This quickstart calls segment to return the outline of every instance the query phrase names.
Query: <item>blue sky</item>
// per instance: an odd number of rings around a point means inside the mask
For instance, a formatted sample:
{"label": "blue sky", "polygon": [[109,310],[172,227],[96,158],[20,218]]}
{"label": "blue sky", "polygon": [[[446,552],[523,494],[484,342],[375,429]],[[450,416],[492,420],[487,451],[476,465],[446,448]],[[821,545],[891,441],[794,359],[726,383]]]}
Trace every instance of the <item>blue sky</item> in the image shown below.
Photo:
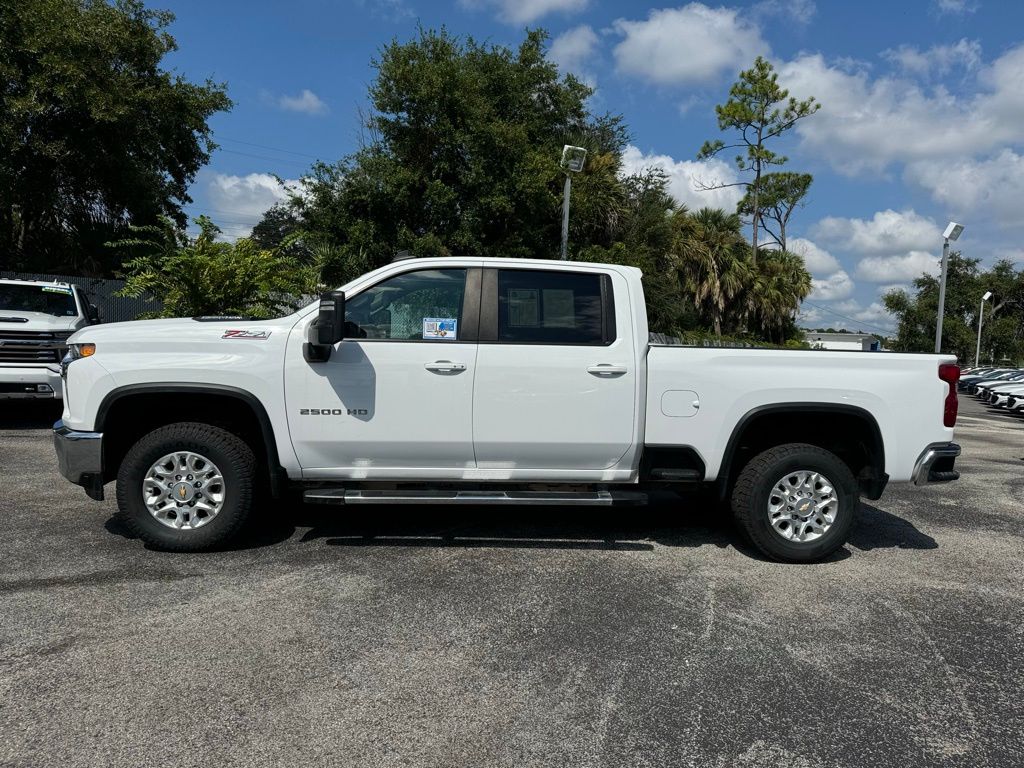
{"label": "blue sky", "polygon": [[385,41],[413,37],[417,23],[504,44],[517,45],[526,26],[542,26],[551,33],[551,57],[596,87],[593,110],[623,113],[633,136],[625,158],[629,170],[657,164],[670,174],[674,195],[689,206],[735,204],[734,192],[699,192],[695,181],[735,181],[735,171],[722,161],[696,162],[702,140],[718,136],[714,110],[738,72],[762,53],[778,67],[782,84],[798,96],[815,95],[823,106],[785,145],[791,168],[816,174],[807,206],[795,214],[791,232],[815,279],[815,290],[804,307],[804,325],[885,331],[893,325],[878,301],[884,289],[905,285],[923,271],[936,271],[944,223],[952,218],[968,225],[958,246],[987,263],[1003,257],[1024,261],[1024,3],[1017,0],[829,0],[759,0],[755,2],[658,4],[604,0],[294,0],[290,2],[155,0],[178,16],[172,30],[180,47],[167,63],[190,78],[226,80],[235,108],[211,120],[220,148],[193,185],[191,215],[208,214],[231,236],[244,235],[267,207],[284,195],[272,175],[296,180],[315,158],[333,161],[356,149],[373,56]]}

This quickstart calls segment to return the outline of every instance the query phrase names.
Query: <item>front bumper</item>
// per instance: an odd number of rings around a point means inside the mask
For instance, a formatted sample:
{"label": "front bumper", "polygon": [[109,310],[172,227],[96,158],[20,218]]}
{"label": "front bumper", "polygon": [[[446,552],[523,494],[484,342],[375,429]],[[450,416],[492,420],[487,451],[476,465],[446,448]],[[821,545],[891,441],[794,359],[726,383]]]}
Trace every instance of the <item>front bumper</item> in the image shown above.
{"label": "front bumper", "polygon": [[59,369],[54,369],[42,366],[2,366],[0,370],[0,400],[7,399],[62,399],[62,384]]}
{"label": "front bumper", "polygon": [[98,500],[103,500],[103,466],[102,433],[75,431],[64,425],[63,421],[57,421],[53,426],[54,445],[60,473],[72,483],[82,486],[89,497]]}
{"label": "front bumper", "polygon": [[951,443],[935,443],[930,445],[922,452],[915,465],[912,478],[915,485],[939,482],[946,482],[959,479],[959,472],[954,469],[955,459],[962,453],[959,444]]}

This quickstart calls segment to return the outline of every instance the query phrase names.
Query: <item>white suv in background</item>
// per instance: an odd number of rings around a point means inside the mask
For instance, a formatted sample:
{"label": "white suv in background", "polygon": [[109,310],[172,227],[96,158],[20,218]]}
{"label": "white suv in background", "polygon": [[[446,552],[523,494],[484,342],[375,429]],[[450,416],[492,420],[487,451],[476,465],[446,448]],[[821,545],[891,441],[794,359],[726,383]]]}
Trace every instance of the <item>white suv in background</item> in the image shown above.
{"label": "white suv in background", "polygon": [[61,282],[34,281],[0,278],[0,400],[16,398],[50,399],[62,397],[60,364],[67,348],[67,339],[74,332],[99,321],[98,311],[80,287]]}

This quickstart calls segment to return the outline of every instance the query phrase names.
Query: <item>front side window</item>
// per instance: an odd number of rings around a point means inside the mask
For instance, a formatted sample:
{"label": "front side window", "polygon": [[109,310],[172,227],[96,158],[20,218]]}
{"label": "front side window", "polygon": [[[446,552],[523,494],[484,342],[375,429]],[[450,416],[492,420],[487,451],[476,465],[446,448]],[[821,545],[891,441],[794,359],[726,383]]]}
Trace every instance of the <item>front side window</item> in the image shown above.
{"label": "front side window", "polygon": [[441,342],[461,340],[464,330],[462,319],[465,294],[466,269],[437,269],[405,273],[383,281],[346,301],[346,337],[356,339],[421,340]]}
{"label": "front side window", "polygon": [[609,341],[603,324],[604,310],[600,275],[553,271],[529,270],[498,270],[498,296],[499,302],[498,341],[512,343],[585,344],[600,345]]}

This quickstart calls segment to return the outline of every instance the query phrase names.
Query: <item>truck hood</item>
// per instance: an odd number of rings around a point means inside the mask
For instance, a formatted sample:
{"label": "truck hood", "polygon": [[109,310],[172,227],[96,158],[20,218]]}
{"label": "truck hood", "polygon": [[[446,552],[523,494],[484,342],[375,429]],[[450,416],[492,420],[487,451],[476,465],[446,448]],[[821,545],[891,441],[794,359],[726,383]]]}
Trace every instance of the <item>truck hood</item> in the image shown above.
{"label": "truck hood", "polygon": [[7,310],[0,309],[0,330],[23,331],[69,331],[74,329],[81,320],[80,317],[55,316],[39,312]]}
{"label": "truck hood", "polygon": [[[98,343],[105,341],[166,341],[190,339],[203,340],[221,338],[257,339],[268,338],[274,332],[286,331],[295,321],[294,317],[272,320],[248,320],[240,319],[218,320],[198,320],[194,318],[179,318],[132,321],[89,326],[74,334],[69,341],[73,343],[87,342]],[[239,333],[230,337],[229,333]]]}

